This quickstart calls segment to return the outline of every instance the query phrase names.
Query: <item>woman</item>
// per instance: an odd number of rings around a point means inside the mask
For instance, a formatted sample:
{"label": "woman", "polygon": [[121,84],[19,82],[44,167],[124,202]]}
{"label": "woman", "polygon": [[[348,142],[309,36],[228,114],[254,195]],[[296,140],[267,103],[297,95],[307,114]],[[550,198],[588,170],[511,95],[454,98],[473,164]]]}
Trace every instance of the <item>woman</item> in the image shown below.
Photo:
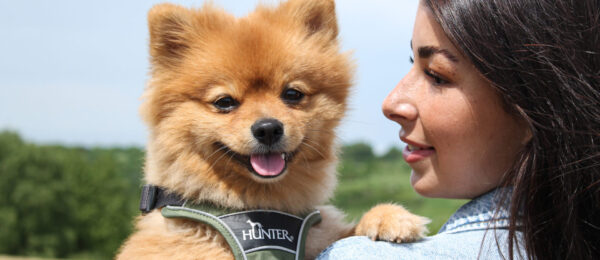
{"label": "woman", "polygon": [[411,184],[418,193],[430,197],[474,199],[454,214],[438,234],[415,243],[399,244],[372,241],[364,237],[354,237],[339,241],[322,253],[321,258],[424,259],[438,258],[467,259],[521,258],[538,259],[600,259],[600,1],[592,0],[422,0],[417,13],[411,46],[414,54],[413,67],[384,101],[383,110],[385,116],[401,125],[400,139],[408,144],[403,156],[412,168]]}

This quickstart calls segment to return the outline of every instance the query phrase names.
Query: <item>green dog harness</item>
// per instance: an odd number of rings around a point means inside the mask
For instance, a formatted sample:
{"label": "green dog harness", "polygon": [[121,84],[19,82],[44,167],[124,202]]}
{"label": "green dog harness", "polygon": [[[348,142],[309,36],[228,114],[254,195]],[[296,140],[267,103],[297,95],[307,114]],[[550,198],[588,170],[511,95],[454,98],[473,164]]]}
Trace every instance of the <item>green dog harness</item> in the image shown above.
{"label": "green dog harness", "polygon": [[196,204],[189,204],[176,195],[166,193],[163,189],[154,186],[146,185],[143,190],[140,208],[145,214],[153,209],[162,207],[161,214],[167,218],[184,218],[200,222],[209,225],[219,232],[226,240],[236,260],[271,259],[304,259],[305,243],[309,228],[321,221],[320,211],[316,210],[302,216],[297,216],[276,210],[252,210],[237,212],[230,209],[224,209],[208,203]]}

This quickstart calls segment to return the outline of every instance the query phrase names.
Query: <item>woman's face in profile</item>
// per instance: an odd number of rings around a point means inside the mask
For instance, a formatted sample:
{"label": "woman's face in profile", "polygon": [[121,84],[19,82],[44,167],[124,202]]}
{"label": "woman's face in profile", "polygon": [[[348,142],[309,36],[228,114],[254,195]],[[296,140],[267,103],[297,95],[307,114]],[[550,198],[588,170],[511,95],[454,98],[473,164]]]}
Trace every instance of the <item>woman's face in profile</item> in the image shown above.
{"label": "woman's face in profile", "polygon": [[428,197],[463,198],[473,198],[498,186],[504,172],[510,168],[520,150],[529,139],[530,135],[525,124],[505,111],[499,96],[486,80],[464,56],[453,45],[433,17],[432,12],[421,4],[418,9],[411,43],[414,60],[413,66],[383,102],[383,111],[385,116],[401,125],[400,139],[408,144],[403,153],[405,159],[412,168],[411,183],[417,192]]}

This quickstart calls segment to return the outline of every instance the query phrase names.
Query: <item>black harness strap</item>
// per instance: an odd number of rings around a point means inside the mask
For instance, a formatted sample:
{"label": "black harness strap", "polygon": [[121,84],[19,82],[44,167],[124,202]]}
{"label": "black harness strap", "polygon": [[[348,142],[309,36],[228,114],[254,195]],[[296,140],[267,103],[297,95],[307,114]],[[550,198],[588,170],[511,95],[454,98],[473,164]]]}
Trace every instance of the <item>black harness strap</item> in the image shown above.
{"label": "black harness strap", "polygon": [[179,195],[167,192],[166,189],[148,184],[142,187],[142,190],[140,204],[140,209],[144,215],[145,214],[148,213],[154,209],[163,207],[167,205],[176,206],[181,206],[186,201],[179,196]]}

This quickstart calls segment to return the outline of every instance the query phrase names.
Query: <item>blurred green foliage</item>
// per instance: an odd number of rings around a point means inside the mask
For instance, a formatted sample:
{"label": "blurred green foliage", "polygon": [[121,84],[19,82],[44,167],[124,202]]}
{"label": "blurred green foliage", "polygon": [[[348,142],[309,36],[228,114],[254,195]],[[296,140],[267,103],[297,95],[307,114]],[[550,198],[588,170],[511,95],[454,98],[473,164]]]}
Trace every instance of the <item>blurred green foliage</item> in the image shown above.
{"label": "blurred green foliage", "polygon": [[455,211],[467,201],[461,200],[437,199],[425,198],[417,194],[410,185],[410,168],[403,160],[401,151],[393,147],[381,156],[376,156],[369,145],[364,143],[356,143],[343,146],[340,163],[338,167],[339,177],[339,184],[336,190],[332,203],[346,212],[349,220],[358,220],[363,213],[379,203],[394,203],[399,204],[416,214],[428,217],[432,221],[428,226],[431,234],[435,234],[450,216]]}
{"label": "blurred green foliage", "polygon": [[97,149],[69,148],[58,146],[39,146],[23,142],[15,132],[1,132],[0,137],[0,207],[0,253],[14,255],[32,255],[50,257],[72,257],[78,254],[84,254],[86,258],[107,258],[112,256],[124,238],[131,232],[133,216],[137,213],[137,209],[143,152],[138,148],[122,149]]}
{"label": "blurred green foliage", "polygon": [[[138,204],[144,152],[141,148],[89,148],[37,145],[25,142],[15,132],[0,132],[0,231],[0,254],[46,257],[100,259],[112,258],[125,238],[131,233],[134,218],[138,213]],[[464,202],[460,201],[428,199],[419,196],[412,189],[409,182],[410,168],[403,162],[400,150],[392,149],[382,156],[376,156],[369,144],[358,143],[343,146],[342,159],[339,166],[340,182],[332,203],[348,213],[348,218],[356,220],[371,207],[382,202],[393,202],[401,204],[416,214],[427,216],[434,221],[428,226],[434,234],[454,210]]]}

